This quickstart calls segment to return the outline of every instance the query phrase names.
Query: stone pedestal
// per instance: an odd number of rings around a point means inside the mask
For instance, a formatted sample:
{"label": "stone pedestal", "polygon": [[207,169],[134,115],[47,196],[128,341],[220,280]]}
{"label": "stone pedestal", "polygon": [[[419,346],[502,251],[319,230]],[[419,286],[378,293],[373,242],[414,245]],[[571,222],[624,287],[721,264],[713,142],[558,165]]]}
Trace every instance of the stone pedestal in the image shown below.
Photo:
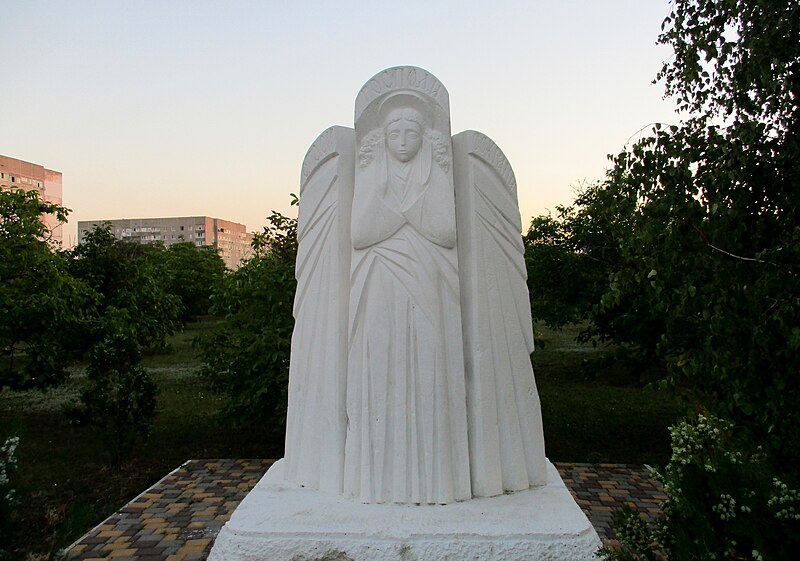
{"label": "stone pedestal", "polygon": [[547,465],[548,485],[525,491],[488,498],[480,498],[444,505],[364,504],[342,497],[304,488],[285,479],[285,463],[282,459],[274,465],[243,501],[218,536],[209,557],[209,561],[406,561],[573,560],[590,561],[601,544],[597,534],[574,500],[552,464]]}

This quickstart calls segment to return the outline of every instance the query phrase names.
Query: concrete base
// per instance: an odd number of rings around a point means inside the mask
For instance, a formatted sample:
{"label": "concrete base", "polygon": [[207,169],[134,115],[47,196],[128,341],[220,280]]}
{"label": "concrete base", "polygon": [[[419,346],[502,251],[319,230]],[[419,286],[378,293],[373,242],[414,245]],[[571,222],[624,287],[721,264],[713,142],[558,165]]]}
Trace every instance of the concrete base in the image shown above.
{"label": "concrete base", "polygon": [[363,504],[338,496],[324,494],[286,481],[284,475],[284,460],[272,466],[253,490],[247,495],[218,535],[208,561],[347,561],[532,560],[592,560],[601,543],[591,524],[575,502],[553,465],[548,462],[548,484],[542,487],[491,498],[480,498],[448,505]]}

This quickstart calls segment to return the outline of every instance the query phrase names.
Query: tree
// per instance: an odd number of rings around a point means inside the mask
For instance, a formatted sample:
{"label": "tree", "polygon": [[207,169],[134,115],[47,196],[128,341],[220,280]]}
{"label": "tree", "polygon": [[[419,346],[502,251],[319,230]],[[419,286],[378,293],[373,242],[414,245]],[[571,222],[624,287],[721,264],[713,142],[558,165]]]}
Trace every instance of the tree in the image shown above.
{"label": "tree", "polygon": [[193,316],[208,315],[211,304],[211,296],[222,282],[226,269],[224,262],[213,246],[203,246],[199,247],[190,242],[170,244],[167,253],[167,263],[169,271],[168,292],[180,298],[180,319],[184,321]]}
{"label": "tree", "polygon": [[[611,181],[640,202],[634,217],[635,238],[625,248],[637,271],[648,276],[647,286],[666,322],[658,345],[672,365],[670,383],[689,383],[704,405],[740,425],[748,427],[780,457],[798,457],[800,440],[792,428],[799,422],[797,373],[800,369],[800,189],[800,43],[800,2],[739,1],[720,3],[683,0],[676,2],[659,42],[672,45],[677,57],[665,64],[659,76],[665,80],[667,93],[678,98],[680,110],[693,112],[690,118],[678,126],[656,128],[653,135],[616,157]],[[614,276],[623,294],[636,283],[630,269]],[[618,303],[624,296],[609,299],[609,307]]]}
{"label": "tree", "polygon": [[235,422],[259,428],[274,435],[282,435],[286,411],[288,376],[291,339],[294,322],[292,312],[296,283],[294,272],[297,249],[296,229],[297,221],[274,212],[267,219],[269,223],[262,232],[256,235],[252,243],[254,253],[238,270],[227,275],[221,289],[215,296],[214,311],[225,315],[225,319],[219,329],[201,340],[201,355],[204,362],[203,373],[210,380],[212,388],[228,397],[225,413]]}
{"label": "tree", "polygon": [[136,442],[148,436],[155,409],[155,385],[145,370],[139,365],[143,348],[164,346],[166,336],[177,330],[180,299],[168,291],[170,276],[167,249],[162,245],[140,245],[117,240],[106,225],[88,232],[83,240],[71,253],[70,269],[73,275],[87,284],[96,293],[96,303],[93,315],[86,320],[69,343],[74,352],[88,353],[87,384],[81,392],[80,402],[66,408],[66,413],[76,425],[92,425],[101,430],[112,465],[119,467]]}
{"label": "tree", "polygon": [[83,283],[75,279],[69,274],[67,261],[51,239],[50,232],[41,218],[43,214],[54,214],[60,222],[66,221],[69,210],[64,207],[41,200],[37,192],[2,188],[0,192],[0,309],[2,313],[0,324],[0,388],[7,386],[13,388],[46,387],[59,384],[65,379],[68,362],[63,334],[73,331],[91,312],[94,303],[92,291]]}
{"label": "tree", "polygon": [[[658,42],[672,46],[676,57],[666,62],[658,75],[686,118],[676,126],[656,126],[651,135],[615,157],[605,186],[637,204],[621,218],[630,224],[630,233],[619,238],[620,264],[612,270],[605,292],[589,316],[599,336],[618,342],[635,341],[654,350],[669,365],[666,385],[687,391],[698,410],[709,411],[717,424],[714,442],[681,438],[674,442],[673,460],[668,467],[668,496],[661,534],[655,534],[671,558],[787,558],[793,547],[763,538],[768,535],[800,536],[796,512],[800,505],[796,459],[800,453],[800,382],[800,219],[800,3],[796,0],[675,0]],[[769,507],[770,534],[742,507]],[[705,415],[683,427],[696,435]],[[681,455],[688,444],[694,447],[690,459]],[[701,523],[705,515],[715,517],[710,524]],[[721,505],[708,512],[707,505]]]}
{"label": "tree", "polygon": [[86,233],[84,240],[71,251],[70,272],[97,293],[97,313],[87,321],[78,339],[72,341],[74,347],[86,351],[109,334],[119,331],[106,323],[108,317],[114,323],[118,314],[123,313],[128,319],[125,327],[129,337],[135,340],[140,347],[162,346],[166,337],[178,328],[179,297],[169,292],[170,273],[167,252],[162,244],[143,245],[117,240],[111,232],[109,224]]}
{"label": "tree", "polygon": [[[526,248],[525,255],[534,321],[540,320],[556,330],[567,324],[577,324],[589,319],[593,307],[600,299],[607,287],[609,274],[621,266],[620,238],[628,234],[628,220],[637,202],[613,189],[606,183],[599,182],[581,188],[574,203],[569,206],[558,206],[556,218],[550,215],[535,217],[523,239]],[[590,338],[596,331],[591,324],[581,335],[582,340]]]}
{"label": "tree", "polygon": [[[590,319],[589,335],[632,347],[669,363],[669,385],[690,389],[695,402],[752,431],[781,457],[795,457],[800,450],[800,440],[790,428],[799,422],[796,374],[800,363],[800,212],[800,147],[798,98],[800,55],[800,2],[745,1],[715,2],[681,0],[676,2],[658,41],[672,46],[676,54],[659,72],[668,94],[677,98],[680,112],[691,114],[678,125],[655,127],[651,135],[615,157],[606,180],[582,192],[573,206],[561,209],[559,219],[537,218],[526,238],[564,258],[574,260],[577,279],[587,279],[587,298],[574,300],[575,309],[564,316]],[[586,257],[598,263],[597,274],[587,278]],[[537,276],[547,279],[551,272],[546,269]]]}

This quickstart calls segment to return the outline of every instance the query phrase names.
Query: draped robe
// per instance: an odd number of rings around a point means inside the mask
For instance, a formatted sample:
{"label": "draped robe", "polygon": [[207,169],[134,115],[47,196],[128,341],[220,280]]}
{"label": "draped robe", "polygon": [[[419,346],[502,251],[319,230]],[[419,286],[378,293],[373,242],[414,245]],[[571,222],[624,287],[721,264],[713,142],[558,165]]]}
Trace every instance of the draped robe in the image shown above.
{"label": "draped robe", "polygon": [[382,141],[376,146],[374,160],[356,169],[352,227],[352,252],[346,409],[347,419],[344,472],[344,494],[365,502],[444,503],[471,498],[462,335],[453,182],[451,172],[433,161],[430,141],[424,138],[419,153],[406,164],[388,155]]}

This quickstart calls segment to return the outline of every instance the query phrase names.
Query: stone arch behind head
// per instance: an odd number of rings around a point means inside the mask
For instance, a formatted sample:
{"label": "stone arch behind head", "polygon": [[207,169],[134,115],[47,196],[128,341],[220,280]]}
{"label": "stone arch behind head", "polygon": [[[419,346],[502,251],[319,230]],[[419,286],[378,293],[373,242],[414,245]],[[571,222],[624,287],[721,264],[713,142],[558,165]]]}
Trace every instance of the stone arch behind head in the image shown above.
{"label": "stone arch behind head", "polygon": [[377,74],[364,85],[356,98],[355,109],[355,122],[356,136],[359,143],[370,133],[383,125],[383,119],[390,110],[397,107],[412,107],[421,113],[427,122],[426,129],[432,129],[448,139],[450,135],[449,98],[447,91],[437,78],[425,70],[411,66],[402,66],[387,69]]}

